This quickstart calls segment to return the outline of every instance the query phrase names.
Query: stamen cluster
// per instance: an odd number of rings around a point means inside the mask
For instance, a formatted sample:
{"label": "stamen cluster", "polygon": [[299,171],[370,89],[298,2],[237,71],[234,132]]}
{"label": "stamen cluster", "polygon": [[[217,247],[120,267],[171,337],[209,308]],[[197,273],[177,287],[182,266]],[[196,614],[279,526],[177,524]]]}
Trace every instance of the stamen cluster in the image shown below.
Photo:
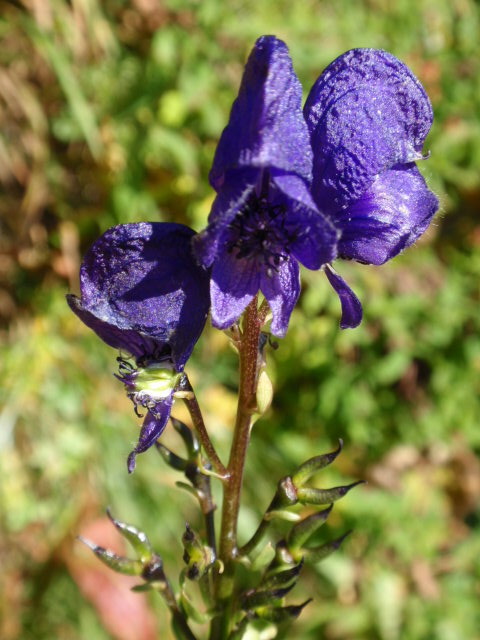
{"label": "stamen cluster", "polygon": [[288,257],[290,253],[290,247],[293,237],[292,233],[288,231],[285,225],[286,207],[280,203],[276,205],[269,203],[266,197],[258,197],[254,194],[247,202],[244,208],[236,216],[229,226],[230,238],[227,242],[227,249],[229,253],[233,252],[238,261],[244,258],[256,260],[259,264],[267,267],[267,272],[272,271],[278,272],[280,266]]}

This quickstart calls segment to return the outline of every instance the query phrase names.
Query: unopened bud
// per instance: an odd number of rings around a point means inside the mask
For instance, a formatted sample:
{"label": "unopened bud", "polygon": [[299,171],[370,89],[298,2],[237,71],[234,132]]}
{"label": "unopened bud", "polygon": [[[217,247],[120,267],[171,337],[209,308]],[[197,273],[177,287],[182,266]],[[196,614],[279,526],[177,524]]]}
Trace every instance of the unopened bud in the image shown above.
{"label": "unopened bud", "polygon": [[153,556],[153,550],[146,534],[133,526],[115,519],[112,515],[109,509],[107,509],[107,514],[110,520],[125,539],[131,544],[138,556],[140,561],[144,564],[149,563]]}
{"label": "unopened bud", "polygon": [[348,531],[337,539],[328,542],[318,547],[311,549],[303,549],[304,556],[306,561],[310,563],[315,563],[319,562],[327,557],[340,548],[341,545],[346,538],[350,535],[351,531]]}
{"label": "unopened bud", "polygon": [[106,566],[119,573],[135,576],[141,576],[143,569],[143,563],[139,560],[135,560],[120,556],[116,554],[112,551],[104,548],[80,536],[79,535],[79,540],[89,547],[93,552]]}
{"label": "unopened bud", "polygon": [[171,467],[177,470],[181,471],[185,471],[190,463],[186,460],[178,456],[162,444],[156,440],[155,445],[158,451],[166,463]]}
{"label": "unopened bud", "polygon": [[183,559],[187,565],[187,577],[192,580],[197,580],[202,577],[214,561],[214,555],[211,548],[203,544],[201,539],[198,534],[194,531],[188,523],[186,523],[186,528],[182,537],[182,541],[184,548],[184,552]]}
{"label": "unopened bud", "polygon": [[292,605],[284,607],[264,607],[255,611],[255,617],[275,623],[279,623],[291,621],[298,618],[305,606],[306,606],[312,601],[312,597],[301,604],[297,605]]}
{"label": "unopened bud", "polygon": [[287,539],[287,545],[290,550],[295,549],[300,549],[307,541],[326,521],[333,507],[332,503],[328,508],[313,514],[305,518],[291,529]]}
{"label": "unopened bud", "polygon": [[258,414],[263,415],[267,411],[271,404],[273,397],[273,386],[269,376],[265,369],[262,369],[259,375],[256,396],[257,410]]}
{"label": "unopened bud", "polygon": [[335,460],[342,450],[343,446],[343,441],[339,438],[339,446],[335,451],[325,454],[313,457],[302,464],[292,476],[293,483],[296,487],[300,487],[316,473],[330,464]]}
{"label": "unopened bud", "polygon": [[305,487],[301,487],[297,489],[298,501],[304,504],[321,505],[326,505],[335,502],[347,494],[354,487],[364,483],[364,481],[360,480],[349,485],[336,487],[327,490]]}
{"label": "unopened bud", "polygon": [[291,587],[296,583],[303,566],[303,558],[298,564],[286,569],[275,569],[268,572],[262,582],[262,588]]}
{"label": "unopened bud", "polygon": [[171,421],[175,429],[183,439],[189,455],[191,459],[195,458],[200,452],[200,444],[198,440],[193,432],[189,427],[179,420],[175,418],[171,418]]}
{"label": "unopened bud", "polygon": [[285,597],[294,585],[293,583],[287,587],[283,587],[271,589],[259,590],[251,590],[245,593],[241,598],[241,606],[244,611],[251,611],[263,606],[275,604],[275,602]]}

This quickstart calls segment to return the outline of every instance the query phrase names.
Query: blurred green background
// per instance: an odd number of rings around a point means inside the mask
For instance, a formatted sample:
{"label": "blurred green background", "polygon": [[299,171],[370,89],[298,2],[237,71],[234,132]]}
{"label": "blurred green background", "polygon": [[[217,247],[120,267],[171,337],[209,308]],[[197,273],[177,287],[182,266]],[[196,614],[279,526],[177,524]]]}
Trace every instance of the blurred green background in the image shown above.
{"label": "blurred green background", "polygon": [[[433,102],[436,119],[426,146],[433,155],[420,167],[442,202],[435,224],[416,246],[381,269],[352,264],[337,265],[364,302],[365,320],[356,331],[339,331],[339,302],[320,273],[304,272],[304,291],[287,336],[270,356],[269,369],[277,391],[271,411],[254,427],[241,528],[244,539],[271,498],[276,480],[314,453],[330,450],[342,436],[346,448],[333,467],[318,477],[321,487],[365,477],[369,481],[337,504],[323,533],[328,538],[355,529],[342,551],[308,570],[289,601],[314,597],[293,630],[278,637],[311,640],[472,640],[480,638],[480,465],[476,455],[480,448],[480,226],[478,214],[480,198],[480,6],[475,0],[197,0],[5,0],[0,4],[0,457],[0,638],[81,640],[169,638],[167,611],[161,601],[130,593],[131,582],[102,570],[74,538],[80,531],[104,545],[118,545],[103,515],[108,504],[117,517],[144,527],[162,556],[174,582],[181,567],[180,535],[186,518],[199,525],[192,498],[173,487],[177,478],[153,450],[140,457],[135,475],[127,476],[125,459],[138,433],[138,421],[114,376],[116,354],[86,329],[68,309],[63,294],[78,290],[78,269],[82,254],[98,235],[115,223],[145,220],[179,221],[201,229],[213,200],[207,177],[218,137],[226,123],[247,55],[257,36],[271,32],[289,43],[295,68],[306,90],[330,61],[350,47],[383,47],[403,59],[423,82]],[[222,452],[227,452],[235,401],[236,363],[223,335],[208,328],[197,347],[188,370],[197,387],[213,438]],[[177,448],[172,433],[165,440]]]}

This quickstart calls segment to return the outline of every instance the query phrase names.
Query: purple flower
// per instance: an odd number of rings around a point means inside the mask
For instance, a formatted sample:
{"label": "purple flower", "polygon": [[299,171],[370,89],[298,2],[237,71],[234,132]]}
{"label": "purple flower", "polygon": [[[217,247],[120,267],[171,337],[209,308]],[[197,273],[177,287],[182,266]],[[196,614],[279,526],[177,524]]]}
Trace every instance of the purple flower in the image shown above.
{"label": "purple flower", "polygon": [[229,122],[221,136],[210,175],[210,182],[217,192],[206,230],[193,241],[198,259],[211,270],[212,323],[222,329],[233,324],[260,289],[273,312],[272,333],[283,337],[300,291],[298,262],[311,269],[324,268],[342,303],[342,328],[358,326],[362,316],[361,304],[349,287],[328,263],[337,257],[380,265],[414,242],[425,230],[439,205],[413,162],[421,158],[423,143],[432,123],[432,107],[421,85],[404,64],[383,50],[360,49],[347,52],[328,67],[313,86],[302,114],[301,89],[285,44],[271,35],[258,39],[245,67],[239,94],[232,108]]}
{"label": "purple flower", "polygon": [[146,451],[162,433],[169,418],[175,389],[186,362],[204,327],[209,307],[209,274],[196,263],[191,251],[191,242],[194,232],[184,225],[165,223],[137,223],[114,226],[97,240],[87,253],[82,264],[80,275],[81,298],[69,294],[66,299],[72,309],[87,326],[94,330],[103,341],[133,357],[136,367],[121,356],[119,374],[136,409],[141,406],[147,410],[138,442],[128,459],[129,472],[134,470],[136,454]]}
{"label": "purple flower", "polygon": [[[314,156],[312,194],[318,207],[340,232],[337,257],[375,265],[382,264],[413,243],[427,228],[438,207],[438,200],[428,188],[414,162],[423,158],[422,149],[433,120],[431,104],[420,82],[402,62],[386,51],[370,49],[355,49],[345,53],[330,64],[315,82],[305,104],[304,113],[309,129]],[[360,323],[362,311],[359,301],[340,276],[327,267],[327,276],[341,298],[343,311],[342,327],[354,327]]]}
{"label": "purple flower", "polygon": [[336,231],[326,218],[319,213],[310,193],[313,159],[308,129],[302,113],[302,89],[293,69],[286,45],[273,37],[267,36],[258,40],[247,62],[238,97],[233,105],[229,122],[220,139],[210,175],[210,182],[217,192],[207,228],[195,241],[196,254],[206,267],[212,266],[211,282],[212,320],[214,326],[223,329],[232,325],[260,289],[269,303],[273,315],[271,330],[277,337],[285,334],[291,313],[300,293],[299,262],[311,269],[317,269],[335,257]]}

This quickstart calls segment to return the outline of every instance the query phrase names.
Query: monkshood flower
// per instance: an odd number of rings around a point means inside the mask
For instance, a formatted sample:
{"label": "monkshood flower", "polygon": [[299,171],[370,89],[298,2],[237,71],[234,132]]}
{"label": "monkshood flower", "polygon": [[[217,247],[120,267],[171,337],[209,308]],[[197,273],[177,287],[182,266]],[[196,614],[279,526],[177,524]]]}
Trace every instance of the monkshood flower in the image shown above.
{"label": "monkshood flower", "polygon": [[128,458],[128,469],[131,473],[135,467],[135,456],[151,447],[164,430],[170,415],[175,390],[186,362],[203,329],[209,309],[209,273],[196,263],[191,250],[191,242],[194,232],[184,225],[171,223],[135,223],[113,227],[97,240],[86,254],[80,270],[81,298],[68,294],[67,301],[77,316],[107,344],[131,356],[135,362],[135,367],[127,358],[120,357],[119,378],[124,384],[136,410],[142,406],[146,411],[138,442]]}
{"label": "monkshood flower", "polygon": [[[376,266],[384,263],[412,244],[427,228],[438,208],[438,199],[428,188],[414,162],[423,158],[422,149],[433,120],[432,105],[420,82],[402,62],[386,51],[371,49],[355,49],[345,53],[330,64],[313,85],[304,107],[304,113],[309,129],[314,156],[312,194],[318,207],[340,232],[338,244],[338,257]],[[324,270],[342,300],[342,327],[355,327],[361,322],[362,312],[359,301],[340,276],[328,267]]]}
{"label": "monkshood flower", "polygon": [[247,62],[238,96],[233,105],[229,122],[220,139],[210,174],[210,181],[217,193],[206,230],[195,239],[196,254],[206,267],[212,267],[211,284],[212,323],[223,330],[235,322],[260,289],[268,301],[273,317],[270,331],[277,336],[285,335],[291,313],[300,293],[299,262],[311,269],[317,269],[335,257],[337,233],[331,223],[318,211],[310,192],[313,158],[308,129],[302,113],[302,89],[293,69],[286,44],[273,37],[265,36],[258,40]]}
{"label": "monkshood flower", "polygon": [[438,206],[437,198],[430,192],[413,162],[423,157],[421,150],[432,121],[431,105],[421,85],[404,64],[384,51],[368,49],[351,50],[333,62],[314,84],[302,113],[300,84],[295,74],[286,45],[271,35],[258,39],[245,67],[241,86],[215,155],[209,181],[217,192],[206,230],[195,239],[195,252],[203,264],[211,269],[212,324],[223,329],[234,323],[259,289],[269,303],[273,316],[271,331],[283,337],[300,290],[298,261],[310,269],[323,268],[342,301],[342,328],[358,326],[363,315],[360,302],[342,278],[327,264],[337,257],[380,265],[414,242],[427,227]]}

